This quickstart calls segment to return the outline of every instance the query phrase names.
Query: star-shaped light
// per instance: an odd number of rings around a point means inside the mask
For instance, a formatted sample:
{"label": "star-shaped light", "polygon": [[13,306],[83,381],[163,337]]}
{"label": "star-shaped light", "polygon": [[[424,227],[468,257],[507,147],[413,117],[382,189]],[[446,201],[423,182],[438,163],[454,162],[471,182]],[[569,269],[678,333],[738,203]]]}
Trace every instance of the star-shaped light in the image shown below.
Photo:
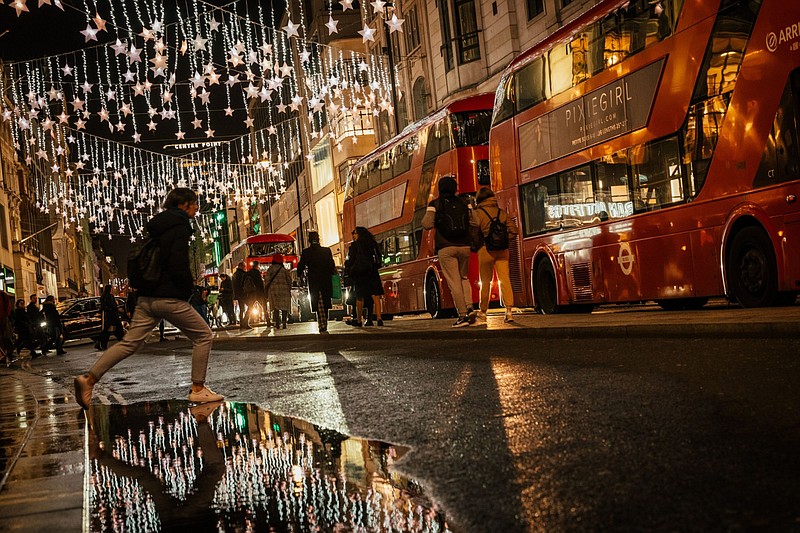
{"label": "star-shaped light", "polygon": [[248,116],[243,122],[249,128],[255,127],[254,126],[254,119]]}
{"label": "star-shaped light", "polygon": [[178,131],[175,133],[177,140],[183,140],[185,137],[185,132],[184,132],[180,130]]}
{"label": "star-shaped light", "polygon": [[125,102],[120,106],[119,111],[127,117],[128,116],[132,113],[129,103]]}
{"label": "star-shaped light", "polygon": [[136,48],[132,43],[129,50],[127,55],[129,59],[129,63],[141,62],[141,58],[140,56],[141,50]]}
{"label": "star-shaped light", "polygon": [[203,104],[209,104],[210,93],[204,88],[203,88],[197,97],[201,100]]}
{"label": "star-shaped light", "polygon": [[215,131],[209,127],[209,129],[205,130],[205,132],[207,136],[207,138],[213,138],[215,133]]}
{"label": "star-shaped light", "polygon": [[152,30],[145,27],[143,27],[142,32],[137,35],[141,36],[143,38],[145,42],[156,39],[155,38],[155,36]]}
{"label": "star-shaped light", "polygon": [[246,89],[246,97],[249,98],[257,98],[258,96],[258,88],[251,83],[250,82],[248,86]]}
{"label": "star-shaped light", "polygon": [[19,17],[22,12],[29,12],[29,11],[26,5],[26,0],[14,0],[12,4],[11,5],[16,11],[16,15]]}
{"label": "star-shaped light", "polygon": [[157,122],[156,124],[152,119],[147,124],[149,131],[155,131],[157,126]]}
{"label": "star-shaped light", "polygon": [[107,101],[114,100],[116,99],[116,93],[114,90],[110,89],[105,93]]}
{"label": "star-shaped light", "polygon": [[231,105],[227,105],[229,106],[224,109],[226,116],[232,116],[234,111],[230,106]]}
{"label": "star-shaped light", "polygon": [[224,83],[230,87],[231,87],[240,81],[239,78],[239,74],[237,73],[233,75],[232,76],[229,72],[227,81]]}
{"label": "star-shaped light", "polygon": [[210,32],[211,31],[218,31],[218,28],[220,24],[216,19],[212,18],[209,23]]}
{"label": "star-shaped light", "polygon": [[338,21],[335,21],[329,14],[329,20],[325,25],[328,29],[330,34],[333,34],[338,33]]}
{"label": "star-shaped light", "polygon": [[194,118],[196,119],[192,121],[192,123],[195,129],[201,129],[202,127],[202,120],[198,118]]}
{"label": "star-shaped light", "polygon": [[133,141],[136,143],[142,142],[141,141],[141,134],[137,133],[134,133],[132,136]]}
{"label": "star-shaped light", "polygon": [[125,79],[126,82],[133,82],[135,78],[135,73],[130,71],[130,69],[128,69],[123,75]]}
{"label": "star-shaped light", "polygon": [[85,127],[85,121],[79,118],[76,122],[75,125],[76,129],[79,130],[84,129]]}
{"label": "star-shaped light", "polygon": [[96,16],[92,19],[95,23],[98,31],[107,31],[106,28],[106,22],[96,11]]}
{"label": "star-shaped light", "polygon": [[339,2],[342,6],[344,11],[348,10],[353,8],[352,3],[353,5],[353,0],[339,0]]}
{"label": "star-shaped light", "polygon": [[373,12],[376,13],[380,13],[384,12],[384,7],[387,3],[381,0],[376,0],[371,2],[370,2],[373,7]]}
{"label": "star-shaped light", "polygon": [[126,53],[127,45],[124,43],[118,38],[117,37],[115,44],[110,45],[110,47],[114,50],[115,54],[115,57]]}
{"label": "star-shaped light", "polygon": [[208,40],[207,39],[203,39],[199,34],[193,41],[194,49],[195,53],[201,50],[206,50],[205,44],[206,44]]}
{"label": "star-shaped light", "polygon": [[401,27],[405,19],[399,19],[396,14],[393,14],[391,19],[388,21],[386,23],[390,29],[390,33],[397,31],[404,33]]}
{"label": "star-shaped light", "polygon": [[293,23],[293,22],[290,18],[287,25],[282,28],[286,33],[287,38],[294,36],[299,37],[298,33],[299,25]]}
{"label": "star-shaped light", "polygon": [[82,85],[80,85],[81,88],[84,93],[91,93],[93,86],[94,85],[87,82],[89,81],[85,81]]}
{"label": "star-shaped light", "polygon": [[73,74],[73,68],[69,64],[65,64],[65,66],[61,68],[62,71],[64,76],[72,76]]}
{"label": "star-shaped light", "polygon": [[362,42],[365,43],[368,41],[374,41],[374,35],[376,30],[369,27],[369,25],[365,24],[363,29],[358,31],[358,34],[362,35]]}
{"label": "star-shaped light", "polygon": [[85,30],[81,30],[80,33],[84,35],[85,39],[85,42],[93,41],[97,41],[97,36],[98,30],[92,27],[88,23]]}

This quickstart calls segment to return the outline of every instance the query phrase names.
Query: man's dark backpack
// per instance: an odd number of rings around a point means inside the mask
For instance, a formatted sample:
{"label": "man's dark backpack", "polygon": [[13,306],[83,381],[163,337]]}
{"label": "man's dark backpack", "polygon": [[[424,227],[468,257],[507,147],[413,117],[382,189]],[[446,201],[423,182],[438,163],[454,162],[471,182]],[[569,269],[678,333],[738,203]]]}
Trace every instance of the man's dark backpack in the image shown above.
{"label": "man's dark backpack", "polygon": [[130,286],[137,289],[149,288],[155,285],[161,277],[162,270],[161,261],[160,246],[158,240],[152,238],[148,235],[145,239],[133,245],[129,253],[127,266],[129,282]]}
{"label": "man's dark backpack", "polygon": [[439,197],[436,206],[436,211],[435,228],[444,238],[450,241],[462,239],[466,236],[468,236],[470,223],[469,208],[466,202],[460,198],[455,196]]}
{"label": "man's dark backpack", "polygon": [[485,208],[480,208],[490,219],[490,224],[488,232],[484,237],[484,242],[486,249],[490,251],[505,250],[509,248],[509,237],[507,224],[503,223],[500,219],[500,212],[499,208],[497,214],[494,218],[487,212]]}

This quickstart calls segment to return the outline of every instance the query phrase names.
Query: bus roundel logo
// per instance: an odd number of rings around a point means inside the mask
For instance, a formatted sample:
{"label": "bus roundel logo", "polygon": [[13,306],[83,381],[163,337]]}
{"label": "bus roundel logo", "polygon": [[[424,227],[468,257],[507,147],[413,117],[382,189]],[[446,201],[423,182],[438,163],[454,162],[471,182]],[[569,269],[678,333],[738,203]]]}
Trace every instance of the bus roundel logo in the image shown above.
{"label": "bus roundel logo", "polygon": [[630,275],[633,269],[634,258],[630,244],[628,242],[624,242],[620,244],[618,256],[618,263],[624,275]]}
{"label": "bus roundel logo", "polygon": [[766,44],[769,51],[774,53],[777,48],[778,42],[778,37],[774,32],[770,32],[767,36],[766,40]]}

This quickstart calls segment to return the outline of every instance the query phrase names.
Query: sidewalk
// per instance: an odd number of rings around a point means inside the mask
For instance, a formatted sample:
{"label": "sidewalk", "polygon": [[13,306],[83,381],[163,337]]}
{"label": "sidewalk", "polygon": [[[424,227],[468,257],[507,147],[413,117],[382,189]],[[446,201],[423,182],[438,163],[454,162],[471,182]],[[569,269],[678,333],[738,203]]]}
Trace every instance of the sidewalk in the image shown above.
{"label": "sidewalk", "polygon": [[[10,368],[0,367],[0,484],[0,531],[43,531],[58,523],[61,533],[81,530],[85,522],[84,467],[86,463],[84,418],[74,401],[71,390],[66,390],[49,377],[31,372],[28,358]],[[316,323],[290,324],[285,331],[260,326],[248,331],[231,328],[215,331],[215,343],[294,341],[324,341],[330,339],[419,340],[437,338],[496,338],[501,334],[535,338],[657,338],[661,337],[788,338],[800,338],[800,305],[767,309],[742,309],[728,306],[724,301],[716,301],[700,311],[682,312],[666,312],[655,306],[608,306],[591,314],[542,316],[527,312],[517,313],[513,323],[505,324],[501,310],[490,310],[487,324],[456,329],[452,328],[453,319],[432,320],[424,316],[400,317],[386,322],[383,327],[351,327],[341,321],[329,322],[327,335],[318,333]]]}

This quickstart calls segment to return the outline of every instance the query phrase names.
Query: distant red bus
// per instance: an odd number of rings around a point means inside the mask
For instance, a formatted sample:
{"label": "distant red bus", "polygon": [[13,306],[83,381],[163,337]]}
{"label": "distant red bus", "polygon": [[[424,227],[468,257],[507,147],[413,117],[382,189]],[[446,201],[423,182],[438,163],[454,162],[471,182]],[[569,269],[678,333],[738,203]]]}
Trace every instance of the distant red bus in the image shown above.
{"label": "distant red bus", "polygon": [[222,272],[231,274],[236,268],[239,262],[244,262],[249,270],[255,263],[261,271],[267,270],[272,261],[272,257],[276,254],[283,256],[284,265],[290,270],[295,269],[299,259],[294,237],[286,234],[271,233],[267,234],[257,235],[248,237],[233,248],[222,260]]}
{"label": "distant red bus", "polygon": [[[434,247],[433,233],[422,229],[421,221],[428,204],[436,195],[436,183],[441,176],[451,175],[457,179],[460,195],[473,195],[480,185],[489,185],[488,137],[493,95],[481,94],[453,102],[437,112],[405,129],[402,133],[358,161],[352,169],[343,210],[343,229],[348,237],[357,225],[369,228],[383,248],[384,265],[381,276],[385,292],[383,310],[387,315],[429,311],[434,318],[451,314],[454,304],[438,263]],[[472,302],[479,301],[477,256],[473,256],[470,268],[470,279],[473,287]]]}
{"label": "distant red bus", "polygon": [[511,279],[516,299],[544,313],[591,310],[595,305],[612,302],[655,301],[666,309],[700,308],[711,297],[724,295],[748,308],[795,302],[800,283],[800,64],[800,2],[711,0],[603,1],[513,61],[503,75],[496,95],[490,141],[492,184],[500,202],[519,223],[521,235],[511,248]]}

